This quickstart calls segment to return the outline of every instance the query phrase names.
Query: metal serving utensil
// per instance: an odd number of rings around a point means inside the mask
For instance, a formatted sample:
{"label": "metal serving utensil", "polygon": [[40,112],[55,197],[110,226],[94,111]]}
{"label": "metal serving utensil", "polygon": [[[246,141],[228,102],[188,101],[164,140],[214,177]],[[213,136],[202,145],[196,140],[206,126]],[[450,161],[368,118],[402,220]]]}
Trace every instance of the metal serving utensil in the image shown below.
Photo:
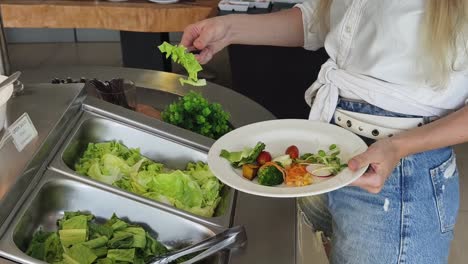
{"label": "metal serving utensil", "polygon": [[149,263],[154,264],[168,264],[184,256],[207,249],[207,250],[192,258],[180,264],[191,264],[201,260],[214,254],[224,249],[229,249],[238,248],[244,246],[247,240],[247,237],[244,226],[235,226],[237,227],[230,228],[212,237],[190,246],[177,251],[172,252],[168,254],[156,257],[149,261]]}

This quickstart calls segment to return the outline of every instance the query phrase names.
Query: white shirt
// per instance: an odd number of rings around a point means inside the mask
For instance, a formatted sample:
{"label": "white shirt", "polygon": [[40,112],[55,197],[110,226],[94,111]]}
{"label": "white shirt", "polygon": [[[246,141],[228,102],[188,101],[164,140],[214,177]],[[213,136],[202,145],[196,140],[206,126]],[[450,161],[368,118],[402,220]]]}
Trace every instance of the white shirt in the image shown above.
{"label": "white shirt", "polygon": [[426,0],[399,1],[377,0],[333,0],[330,13],[330,31],[326,33],[320,31],[315,19],[315,8],[320,0],[306,0],[306,2],[295,6],[301,9],[304,28],[304,49],[315,50],[324,46],[330,58],[322,67],[317,80],[306,92],[306,101],[310,106],[312,97],[316,96],[308,119],[328,122],[332,119],[339,96],[363,100],[386,110],[406,114],[422,116],[441,116],[461,107],[468,98],[468,77],[466,52],[458,59],[452,72],[447,87],[438,89],[430,85],[427,74],[423,69],[422,62],[427,56],[422,53],[421,34]]}

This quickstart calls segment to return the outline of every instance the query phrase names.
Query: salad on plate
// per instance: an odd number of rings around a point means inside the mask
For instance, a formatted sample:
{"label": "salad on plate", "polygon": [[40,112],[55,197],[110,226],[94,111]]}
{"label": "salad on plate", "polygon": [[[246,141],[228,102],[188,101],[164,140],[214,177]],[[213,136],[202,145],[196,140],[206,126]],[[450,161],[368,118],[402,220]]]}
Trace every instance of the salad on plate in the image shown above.
{"label": "salad on plate", "polygon": [[241,169],[243,177],[251,181],[256,179],[258,184],[266,186],[278,186],[284,184],[292,187],[309,185],[319,180],[334,176],[341,172],[343,168],[347,167],[347,164],[342,162],[339,156],[340,152],[339,147],[335,144],[330,145],[327,150],[320,149],[315,153],[306,152],[301,155],[298,146],[292,145],[285,149],[284,154],[273,157],[270,152],[266,151],[266,146],[263,142],[259,142],[253,147],[247,147],[240,151],[235,151],[221,150],[220,157],[228,160],[233,167],[237,169]]}

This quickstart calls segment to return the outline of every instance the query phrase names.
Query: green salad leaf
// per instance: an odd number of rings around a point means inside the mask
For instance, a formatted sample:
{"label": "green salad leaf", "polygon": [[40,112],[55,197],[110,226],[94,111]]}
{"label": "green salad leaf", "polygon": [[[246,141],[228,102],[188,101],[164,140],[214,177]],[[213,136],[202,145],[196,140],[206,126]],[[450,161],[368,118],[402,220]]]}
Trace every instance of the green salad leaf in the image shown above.
{"label": "green salad leaf", "polygon": [[[76,171],[96,180],[113,185],[121,189],[161,202],[168,204],[195,214],[207,217],[213,216],[216,208],[221,200],[220,195],[222,185],[204,162],[188,163],[185,170],[173,170],[165,168],[163,164],[152,161],[142,156],[138,149],[129,149],[117,142],[106,142],[104,143],[90,143],[84,153],[75,166]],[[112,218],[108,225],[113,231],[127,229],[126,224],[122,221]],[[100,233],[109,237],[109,231],[101,228]],[[92,225],[91,229],[98,228]]]}
{"label": "green salad leaf", "polygon": [[107,255],[109,259],[111,259],[115,261],[129,262],[132,263],[134,262],[135,254],[135,249],[133,248],[131,249],[115,249],[109,250]]}
{"label": "green salad leaf", "polygon": [[88,222],[88,215],[78,215],[70,218],[66,220],[61,223],[62,230],[58,231],[62,245],[67,247],[85,242],[87,240],[88,230],[87,222]]}
{"label": "green salad leaf", "polygon": [[107,245],[107,243],[109,240],[107,236],[101,236],[94,239],[86,241],[87,242],[82,243],[82,245],[86,246],[89,248],[93,249],[103,247]]}
{"label": "green salad leaf", "polygon": [[54,232],[45,232],[39,229],[34,235],[32,240],[26,252],[26,254],[34,258],[38,259],[43,260],[50,263],[60,261],[62,258],[63,250],[58,234]]}
{"label": "green salad leaf", "polygon": [[247,147],[242,151],[232,152],[230,152],[226,150],[221,150],[220,157],[222,157],[228,160],[233,166],[237,167],[241,167],[242,165],[255,162],[255,161],[259,155],[265,148],[265,144],[261,142],[258,142],[253,148]]}
{"label": "green salad leaf", "polygon": [[342,171],[343,169],[347,167],[347,163],[343,163],[339,157],[340,151],[339,147],[335,144],[329,146],[328,150],[318,150],[316,154],[310,153],[305,153],[296,161],[306,163],[316,163],[325,165],[326,169],[330,170],[331,173],[335,175]]}
{"label": "green salad leaf", "polygon": [[[96,222],[95,218],[92,214],[76,211],[78,212],[65,212],[65,215],[57,221],[58,230],[55,232],[45,232],[41,230],[35,232],[26,252],[31,257],[50,263],[88,264],[97,263],[101,264],[128,263],[146,263],[152,258],[169,252],[169,249],[149,234],[143,227],[129,223],[121,219],[114,214],[111,218],[104,223],[100,223]],[[82,242],[81,235],[81,230],[90,235]],[[73,232],[79,232],[79,236],[68,236],[68,231]]]}
{"label": "green salad leaf", "polygon": [[166,58],[171,57],[174,62],[180,64],[184,67],[188,74],[188,79],[179,78],[181,85],[188,84],[195,86],[206,86],[206,79],[198,79],[198,74],[203,68],[192,53],[187,52],[187,48],[181,45],[172,45],[166,42],[164,42],[158,47],[161,52],[166,54]]}
{"label": "green salad leaf", "polygon": [[64,254],[63,255],[63,261],[68,264],[90,264],[94,262],[97,258],[97,257],[90,248],[82,244],[77,244],[66,250]]}

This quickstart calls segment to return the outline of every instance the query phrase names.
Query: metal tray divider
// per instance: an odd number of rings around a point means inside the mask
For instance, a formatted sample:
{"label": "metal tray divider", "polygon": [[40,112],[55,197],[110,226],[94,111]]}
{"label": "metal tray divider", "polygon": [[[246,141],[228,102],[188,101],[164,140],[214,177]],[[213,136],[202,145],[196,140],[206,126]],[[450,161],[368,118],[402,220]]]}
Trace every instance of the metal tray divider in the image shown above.
{"label": "metal tray divider", "polygon": [[155,201],[149,199],[117,188],[112,186],[77,174],[66,168],[60,169],[51,166],[50,170],[58,173],[64,177],[60,179],[71,179],[78,182],[110,192],[134,201],[162,210],[169,212],[175,215],[190,219],[192,221],[202,223],[205,225],[216,226],[224,226],[220,223],[217,223],[217,221],[210,221],[206,218],[194,215],[166,204]]}
{"label": "metal tray divider", "polygon": [[87,97],[83,105],[83,109],[88,112],[123,123],[142,130],[143,131],[153,133],[162,138],[201,150],[202,151],[208,152],[211,146],[215,142],[214,140],[200,135],[191,131],[183,129],[173,125],[135,112],[100,100],[93,97]]}
{"label": "metal tray divider", "polygon": [[[0,256],[10,260],[21,263],[34,264],[44,263],[29,256],[24,252],[18,248],[14,241],[14,233],[24,214],[28,211],[43,188],[48,184],[63,180],[70,182],[76,181],[76,179],[72,179],[65,177],[61,172],[49,173],[46,170],[41,176],[36,186],[30,190],[29,194],[26,196],[14,215],[12,214],[11,219],[6,226],[7,228],[5,233],[0,238]],[[181,217],[204,227],[216,234],[223,231],[225,228],[201,221],[198,219],[188,218],[184,215],[174,214],[177,217]],[[132,202],[141,203],[130,197],[123,196],[118,192],[116,192],[110,188],[100,188],[106,186],[101,186],[93,184],[89,184],[84,180],[82,184],[87,185],[93,188],[119,196]],[[219,259],[215,264],[228,263],[230,253],[226,252],[219,252]],[[143,201],[143,205],[154,207],[151,205]],[[168,211],[168,213],[173,214],[173,212]],[[167,211],[163,209],[160,211]]]}
{"label": "metal tray divider", "polygon": [[[66,141],[62,145],[59,151],[57,151],[49,169],[58,172],[67,177],[70,177],[81,182],[101,188],[151,206],[168,211],[172,213],[193,219],[197,221],[201,221],[207,224],[228,227],[232,226],[234,218],[234,207],[237,194],[235,190],[230,189],[228,205],[224,214],[220,216],[208,218],[195,215],[180,209],[137,195],[97,181],[84,176],[79,175],[65,164],[62,158],[68,146],[80,130],[81,126],[88,120],[95,118],[101,118],[138,131],[149,134],[191,149],[206,153],[207,150],[197,148],[191,144],[185,144],[173,138],[162,137],[159,129],[139,123],[139,122],[130,120],[130,124],[125,122],[128,119],[122,118],[117,114],[113,114],[106,111],[98,111],[88,112],[89,108],[83,104],[83,112],[77,124],[71,125],[73,129],[68,135]],[[126,109],[119,107],[115,107],[125,111],[132,112]],[[117,116],[118,120],[112,119]],[[99,108],[94,108],[98,110]]]}

